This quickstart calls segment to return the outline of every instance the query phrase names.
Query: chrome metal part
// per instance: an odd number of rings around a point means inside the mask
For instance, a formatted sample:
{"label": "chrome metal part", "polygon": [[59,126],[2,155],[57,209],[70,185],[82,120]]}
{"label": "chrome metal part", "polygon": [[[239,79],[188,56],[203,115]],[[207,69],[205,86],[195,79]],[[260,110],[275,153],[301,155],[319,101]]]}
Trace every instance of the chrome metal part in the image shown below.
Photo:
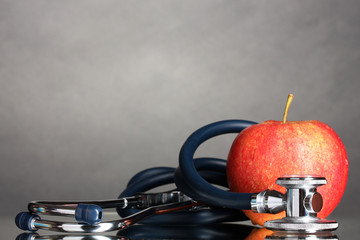
{"label": "chrome metal part", "polygon": [[98,233],[118,230],[126,228],[131,225],[149,216],[156,214],[161,214],[178,210],[184,209],[188,209],[201,204],[190,201],[185,201],[187,202],[173,203],[163,205],[150,207],[134,214],[130,216],[118,220],[103,222],[99,223],[95,225],[90,225],[78,223],[67,223],[55,221],[51,221],[36,219],[31,223],[34,230],[42,229],[56,231],[60,232],[83,233]]}
{"label": "chrome metal part", "polygon": [[266,190],[256,194],[254,194],[251,199],[251,208],[253,212],[258,213],[278,213],[285,210],[285,204],[284,206],[283,199],[284,195],[281,193],[277,191],[273,190]]}
{"label": "chrome metal part", "polygon": [[287,188],[286,194],[284,196],[283,200],[286,212],[286,217],[284,218],[265,222],[264,226],[269,229],[277,231],[300,232],[314,233],[322,231],[332,231],[337,229],[338,223],[335,221],[317,218],[317,214],[321,209],[323,204],[323,200],[320,193],[317,192],[316,188],[327,183],[325,177],[306,175],[288,175],[279,178],[276,183]]}
{"label": "chrome metal part", "polygon": [[116,199],[96,201],[33,201],[28,204],[28,210],[33,213],[38,214],[42,214],[58,216],[66,216],[73,217],[77,208],[79,204],[93,204],[98,206],[104,209],[107,208],[116,208],[118,207],[123,208],[132,207],[134,206],[138,208],[143,209],[153,206],[166,204],[184,202],[192,199],[187,196],[179,191],[169,191],[171,192],[151,193],[144,193],[136,195],[131,197]]}
{"label": "chrome metal part", "polygon": [[321,219],[314,217],[284,217],[286,218],[269,221],[267,221],[264,225],[266,228],[277,231],[300,232],[304,232],[313,233],[321,231],[332,231],[337,229],[339,224],[335,221],[323,219]]}
{"label": "chrome metal part", "polygon": [[40,235],[36,233],[21,233],[16,239],[38,240],[128,240],[128,238],[117,236],[94,235],[78,235],[80,234],[74,235],[63,235],[65,234],[59,235]]}
{"label": "chrome metal part", "polygon": [[287,175],[279,178],[276,182],[279,185],[284,187],[288,190],[285,195],[286,209],[287,217],[300,217],[311,216],[316,217],[316,213],[320,211],[322,207],[322,199],[321,195],[317,192],[316,187],[326,184],[326,179],[323,177],[304,175]]}
{"label": "chrome metal part", "polygon": [[139,197],[133,197],[109,200],[95,201],[33,201],[28,204],[28,210],[33,213],[39,214],[43,214],[59,216],[68,216],[72,217],[75,215],[75,211],[79,204],[92,204],[97,205],[102,208],[113,208],[127,206],[133,206],[138,204]]}
{"label": "chrome metal part", "polygon": [[169,191],[171,192],[152,193],[142,194],[138,195],[139,199],[137,207],[142,209],[154,206],[172,203],[178,203],[192,200],[191,198],[187,196],[183,193],[179,191]]}

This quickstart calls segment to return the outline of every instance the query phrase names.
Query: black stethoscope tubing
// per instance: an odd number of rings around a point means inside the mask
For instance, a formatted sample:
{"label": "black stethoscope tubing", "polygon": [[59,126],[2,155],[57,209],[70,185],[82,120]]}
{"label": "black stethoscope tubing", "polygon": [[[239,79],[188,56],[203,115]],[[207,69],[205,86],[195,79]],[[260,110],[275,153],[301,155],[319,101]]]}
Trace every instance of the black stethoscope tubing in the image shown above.
{"label": "black stethoscope tubing", "polygon": [[[132,196],[140,192],[145,192],[156,187],[168,184],[175,183],[178,190],[195,200],[210,206],[212,208],[199,211],[183,211],[150,217],[142,221],[142,223],[159,224],[207,224],[226,221],[238,221],[247,219],[245,215],[239,210],[250,209],[250,201],[253,193],[233,193],[216,187],[211,184],[227,187],[226,170],[226,161],[221,159],[211,158],[200,158],[194,159],[194,155],[197,149],[201,144],[209,139],[219,135],[230,133],[238,133],[250,126],[257,123],[251,121],[241,120],[226,120],[207,125],[197,130],[186,140],[181,149],[179,159],[179,166],[177,169],[169,167],[159,167],[147,169],[137,174],[128,181],[127,188],[120,194],[119,198]],[[135,213],[140,210],[133,208],[123,209],[117,207],[117,211],[121,217],[128,216]]]}

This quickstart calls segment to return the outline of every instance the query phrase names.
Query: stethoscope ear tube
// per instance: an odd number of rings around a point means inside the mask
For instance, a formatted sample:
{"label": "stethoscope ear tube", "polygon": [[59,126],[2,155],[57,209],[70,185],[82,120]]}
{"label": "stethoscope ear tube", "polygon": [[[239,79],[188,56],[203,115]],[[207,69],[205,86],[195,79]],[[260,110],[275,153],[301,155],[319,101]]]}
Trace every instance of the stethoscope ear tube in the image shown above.
{"label": "stethoscope ear tube", "polygon": [[256,122],[241,120],[226,120],[224,121],[216,122],[205,126],[196,131],[186,140],[181,149],[179,157],[179,167],[176,172],[175,182],[180,191],[185,192],[188,196],[211,206],[219,206],[235,209],[251,209],[250,205],[252,193],[234,193],[225,191],[210,184],[198,173],[194,163],[194,155],[197,149],[202,143],[211,138],[222,134],[231,133],[238,133],[250,126],[257,123]]}
{"label": "stethoscope ear tube", "polygon": [[[208,125],[194,132],[185,142],[180,152],[179,162],[180,166],[176,169],[168,167],[158,167],[145,170],[135,175],[129,182],[125,191],[120,194],[119,199],[98,201],[35,201],[28,204],[29,212],[20,213],[16,218],[16,224],[20,229],[34,231],[41,228],[50,230],[68,232],[99,232],[110,231],[124,228],[141,220],[141,223],[157,224],[198,225],[210,224],[228,221],[239,221],[248,219],[239,209],[250,209],[250,204],[252,193],[231,193],[218,188],[211,184],[228,187],[226,175],[226,161],[214,158],[204,158],[194,159],[194,154],[199,145],[209,139],[218,135],[229,133],[238,133],[255,122],[239,120],[227,120]],[[78,223],[71,223],[42,220],[36,213],[43,214],[74,217]],[[122,219],[102,223],[102,208],[116,208]],[[140,194],[157,187],[175,182],[178,191],[151,194]],[[193,210],[184,210],[189,208]]]}

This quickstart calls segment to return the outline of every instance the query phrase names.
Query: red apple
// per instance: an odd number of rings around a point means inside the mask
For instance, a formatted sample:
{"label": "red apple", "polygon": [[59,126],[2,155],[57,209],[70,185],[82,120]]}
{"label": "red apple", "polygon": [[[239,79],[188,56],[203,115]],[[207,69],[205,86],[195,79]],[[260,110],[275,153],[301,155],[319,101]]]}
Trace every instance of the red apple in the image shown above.
{"label": "red apple", "polygon": [[[227,167],[227,174],[229,187],[232,192],[247,192],[254,193],[269,189],[273,189],[285,193],[285,188],[275,184],[276,179],[282,175],[291,174],[308,174],[324,176],[327,180],[327,184],[318,188],[318,192],[322,195],[324,202],[322,210],[318,213],[318,217],[323,218],[327,217],[335,208],[340,201],[346,186],[348,171],[348,161],[346,151],[344,145],[339,137],[333,129],[328,125],[317,120],[301,121],[286,121],[287,112],[291,102],[289,98],[285,112],[283,121],[268,121],[248,127],[239,134],[235,140],[229,153]],[[263,225],[265,221],[281,218],[285,216],[285,212],[274,214],[267,214],[255,213],[246,209],[245,214],[251,219],[253,223]]]}

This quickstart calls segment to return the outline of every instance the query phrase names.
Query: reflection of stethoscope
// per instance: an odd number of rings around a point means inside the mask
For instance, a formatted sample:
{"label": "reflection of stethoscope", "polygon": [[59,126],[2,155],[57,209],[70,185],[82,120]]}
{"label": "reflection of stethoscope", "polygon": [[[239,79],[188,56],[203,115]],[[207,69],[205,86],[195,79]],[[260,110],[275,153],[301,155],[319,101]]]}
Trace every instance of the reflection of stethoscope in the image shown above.
{"label": "reflection of stethoscope", "polygon": [[224,224],[181,226],[172,226],[137,224],[122,230],[118,231],[116,235],[82,234],[84,235],[76,234],[41,235],[36,232],[20,234],[15,240],[72,240],[122,240],[167,239],[176,239],[209,240],[222,239],[220,240],[247,239],[261,239],[268,240],[272,239],[311,240],[320,239],[325,240],[338,240],[337,236],[330,232],[306,233],[271,232],[263,228],[257,228],[253,226],[245,225],[234,223],[230,224],[226,223]]}
{"label": "reflection of stethoscope", "polygon": [[[317,213],[322,209],[322,196],[316,191],[317,187],[326,184],[325,178],[317,176],[299,175],[290,175],[279,178],[276,183],[288,189],[285,195],[279,192],[267,190],[259,193],[235,193],[223,190],[212,185],[210,183],[226,187],[226,161],[212,158],[193,158],[196,150],[202,143],[211,138],[225,133],[237,133],[256,122],[240,120],[226,120],[207,125],[194,132],[185,142],[180,152],[178,168],[158,167],[145,170],[135,175],[129,182],[126,189],[120,194],[119,199],[113,200],[77,202],[52,202],[44,201],[30,202],[28,206],[29,212],[19,213],[16,218],[16,224],[20,229],[33,231],[44,229],[63,232],[102,232],[118,230],[137,222],[156,224],[207,224],[220,222],[245,220],[246,218],[239,210],[251,210],[262,213],[277,213],[285,210],[287,216],[282,219],[265,222],[265,227],[274,230],[316,232],[328,230],[335,230],[338,226],[337,222],[317,218]],[[36,214],[43,214],[75,217],[78,223],[68,223],[43,220]],[[122,219],[102,222],[104,208],[116,208]],[[159,193],[142,193],[159,186],[174,182],[178,188],[174,191]]]}
{"label": "reflection of stethoscope", "polygon": [[258,229],[252,226],[233,224],[218,224],[212,225],[190,226],[166,226],[150,225],[138,224],[117,232],[116,236],[110,236],[94,234],[91,235],[87,234],[81,235],[77,234],[68,235],[70,234],[52,235],[40,235],[37,233],[23,233],[19,235],[17,239],[22,240],[29,239],[33,240],[37,239],[48,240],[70,239],[85,240],[107,240],[150,239],[195,239],[208,240],[217,239],[221,239],[225,240],[230,239],[245,239],[254,230]]}

